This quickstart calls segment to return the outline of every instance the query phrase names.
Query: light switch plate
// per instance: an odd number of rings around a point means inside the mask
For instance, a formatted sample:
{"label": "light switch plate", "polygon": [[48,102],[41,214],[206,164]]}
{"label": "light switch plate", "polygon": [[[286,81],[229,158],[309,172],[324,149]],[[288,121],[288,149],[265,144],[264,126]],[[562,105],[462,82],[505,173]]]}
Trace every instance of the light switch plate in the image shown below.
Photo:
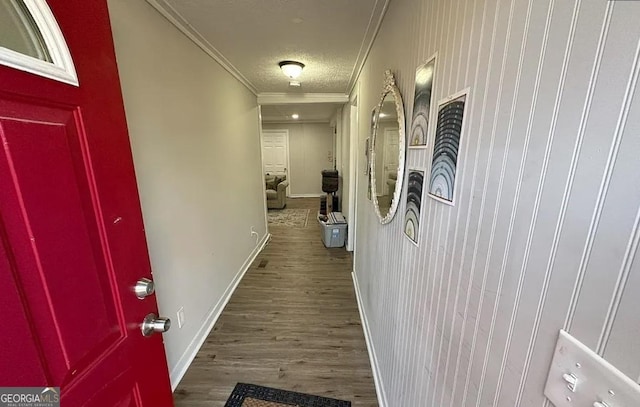
{"label": "light switch plate", "polygon": [[[561,329],[544,392],[545,396],[557,407],[593,407],[595,402],[604,402],[609,407],[635,407],[640,406],[640,386],[590,349],[566,332]],[[566,378],[573,374],[576,378],[575,391],[570,390]]]}

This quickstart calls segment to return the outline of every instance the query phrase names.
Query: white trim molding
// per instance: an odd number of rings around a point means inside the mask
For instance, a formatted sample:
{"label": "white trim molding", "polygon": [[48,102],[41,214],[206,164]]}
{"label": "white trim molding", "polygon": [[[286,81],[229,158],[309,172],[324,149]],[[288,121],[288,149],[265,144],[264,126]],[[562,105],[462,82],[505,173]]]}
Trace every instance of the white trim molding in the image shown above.
{"label": "white trim molding", "polygon": [[376,354],[368,321],[362,300],[360,288],[358,282],[356,271],[352,271],[352,277],[359,311],[364,334],[370,361],[370,363],[373,375],[379,407],[385,407],[389,406],[381,375],[380,366]]}
{"label": "white trim molding", "polygon": [[258,95],[256,87],[219,51],[209,42],[178,12],[169,4],[164,0],[145,0],[149,4],[186,36],[234,77],[255,95]]}
{"label": "white trim molding", "polygon": [[[367,58],[373,46],[374,41],[380,29],[389,4],[390,0],[376,0],[361,46],[356,59],[349,83],[348,82],[347,90],[350,95],[353,92],[354,88],[361,73]],[[378,15],[377,11],[380,6],[381,10]],[[376,22],[375,19],[376,15],[378,17]]]}
{"label": "white trim molding", "polygon": [[358,97],[359,85],[357,85],[353,93],[350,97],[349,110],[350,108],[349,117],[350,122],[349,125],[349,175],[349,206],[347,216],[348,228],[346,250],[353,252],[354,259],[352,263],[354,268],[356,262],[357,252],[355,251],[357,224],[357,212],[356,210],[358,202],[357,192],[358,180],[357,173],[360,167],[358,152],[360,151],[358,128],[359,124],[358,105]]}
{"label": "white trim molding", "polygon": [[[290,183],[286,191],[286,196],[290,198],[290,191],[292,190],[292,186],[290,170],[291,166],[290,162],[289,139],[290,141],[289,133],[289,129],[261,129],[260,138],[261,147],[262,165],[262,172],[263,176],[268,173],[265,168],[264,155],[264,140],[265,134],[275,134],[284,133],[286,137],[286,169],[285,167],[286,180]],[[266,204],[266,189],[265,191],[265,206]],[[266,211],[265,214],[266,217]],[[267,223],[268,226],[268,220]]]}
{"label": "white trim molding", "polygon": [[310,194],[292,194],[288,197],[291,198],[318,198],[324,196],[326,196],[326,193],[315,193],[317,194],[312,193]]}
{"label": "white trim molding", "polygon": [[0,64],[23,71],[29,72],[33,74],[76,86],[80,85],[70,52],[60,28],[54,16],[45,0],[31,0],[24,2],[45,44],[48,53],[51,58],[51,62],[39,59],[4,47],[0,47]]}
{"label": "white trim molding", "polygon": [[262,117],[262,123],[267,124],[288,124],[286,125],[294,124],[325,124],[329,125],[331,123],[327,120],[308,120],[288,119],[284,119],[272,117]]}
{"label": "white trim molding", "polygon": [[295,104],[318,103],[336,103],[341,104],[349,102],[349,97],[347,94],[339,93],[307,93],[295,94],[275,92],[265,92],[258,94],[258,104],[263,105],[276,105]]}
{"label": "white trim molding", "polygon": [[210,310],[204,322],[170,373],[170,377],[172,392],[176,389],[200,349],[213,328],[238,285],[252,264],[271,238],[271,233],[266,233],[253,251],[244,263],[219,300]]}

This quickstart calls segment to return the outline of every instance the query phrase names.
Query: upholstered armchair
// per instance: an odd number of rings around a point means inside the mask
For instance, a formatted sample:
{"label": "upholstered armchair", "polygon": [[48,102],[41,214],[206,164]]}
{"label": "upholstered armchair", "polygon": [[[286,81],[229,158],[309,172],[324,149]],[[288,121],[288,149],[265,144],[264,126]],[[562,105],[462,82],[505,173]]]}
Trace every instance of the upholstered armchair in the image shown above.
{"label": "upholstered armchair", "polygon": [[392,199],[394,195],[395,190],[397,181],[397,174],[398,173],[394,172],[388,174],[388,178],[386,182],[388,186],[389,193],[389,197]]}
{"label": "upholstered armchair", "polygon": [[283,209],[286,205],[286,190],[289,186],[289,182],[286,178],[286,176],[282,176],[266,175],[265,178],[266,196],[268,209]]}

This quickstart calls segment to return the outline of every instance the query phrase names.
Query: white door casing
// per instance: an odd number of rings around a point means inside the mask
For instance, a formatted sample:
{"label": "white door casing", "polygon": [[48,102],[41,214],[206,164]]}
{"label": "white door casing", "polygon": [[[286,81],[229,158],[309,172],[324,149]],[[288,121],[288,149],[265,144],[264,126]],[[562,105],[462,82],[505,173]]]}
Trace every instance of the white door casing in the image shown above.
{"label": "white door casing", "polygon": [[263,153],[263,169],[265,174],[272,174],[286,175],[290,185],[286,192],[288,196],[291,189],[291,181],[289,171],[290,166],[289,161],[289,135],[288,130],[284,129],[282,130],[263,130]]}
{"label": "white door casing", "polygon": [[[350,110],[349,149],[350,160],[349,173],[349,208],[347,208],[348,218],[348,229],[346,247],[349,252],[355,250],[356,236],[357,210],[356,212],[357,202],[357,172],[360,166],[358,151],[359,147],[358,120],[358,115],[357,96],[349,106]],[[354,251],[354,257],[357,254]],[[355,257],[353,263],[355,266]]]}

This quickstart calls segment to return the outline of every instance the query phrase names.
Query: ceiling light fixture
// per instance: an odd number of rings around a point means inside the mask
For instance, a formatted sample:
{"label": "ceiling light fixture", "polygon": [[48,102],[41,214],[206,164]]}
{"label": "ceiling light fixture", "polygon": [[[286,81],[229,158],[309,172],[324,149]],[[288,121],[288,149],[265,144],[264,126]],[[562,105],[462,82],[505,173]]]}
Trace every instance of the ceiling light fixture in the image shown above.
{"label": "ceiling light fixture", "polygon": [[292,113],[291,117],[294,119],[298,119],[299,117],[299,115],[294,113],[293,115]]}
{"label": "ceiling light fixture", "polygon": [[284,74],[291,79],[296,79],[301,73],[305,65],[299,62],[293,61],[280,61],[279,65]]}

